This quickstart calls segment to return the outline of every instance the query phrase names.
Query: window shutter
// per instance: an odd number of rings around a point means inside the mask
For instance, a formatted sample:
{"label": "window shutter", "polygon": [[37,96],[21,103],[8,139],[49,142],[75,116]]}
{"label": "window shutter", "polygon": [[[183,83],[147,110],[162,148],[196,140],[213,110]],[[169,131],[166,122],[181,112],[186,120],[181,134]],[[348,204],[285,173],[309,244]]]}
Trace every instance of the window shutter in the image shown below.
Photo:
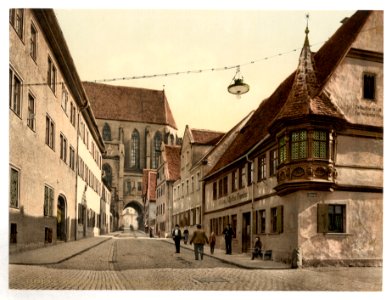
{"label": "window shutter", "polygon": [[328,204],[318,204],[317,209],[317,232],[320,233],[324,233],[328,232]]}
{"label": "window shutter", "polygon": [[277,233],[282,233],[283,231],[283,206],[278,206],[277,209]]}

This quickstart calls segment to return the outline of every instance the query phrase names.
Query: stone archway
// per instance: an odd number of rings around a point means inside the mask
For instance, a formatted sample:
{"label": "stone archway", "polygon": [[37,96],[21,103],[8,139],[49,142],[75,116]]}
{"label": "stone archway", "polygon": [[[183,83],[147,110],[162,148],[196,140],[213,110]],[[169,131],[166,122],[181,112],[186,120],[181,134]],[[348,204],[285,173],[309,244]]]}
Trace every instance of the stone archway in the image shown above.
{"label": "stone archway", "polygon": [[67,221],[66,204],[66,200],[64,196],[63,195],[59,195],[57,203],[57,240],[67,241]]}
{"label": "stone archway", "polygon": [[[144,230],[144,213],[143,206],[137,201],[130,201],[124,206],[123,211],[124,211],[128,208],[132,208],[134,209],[136,214],[137,214],[137,218],[136,216],[137,222],[138,230]],[[124,225],[124,220],[121,219],[120,224],[121,222],[120,227],[123,227]]]}

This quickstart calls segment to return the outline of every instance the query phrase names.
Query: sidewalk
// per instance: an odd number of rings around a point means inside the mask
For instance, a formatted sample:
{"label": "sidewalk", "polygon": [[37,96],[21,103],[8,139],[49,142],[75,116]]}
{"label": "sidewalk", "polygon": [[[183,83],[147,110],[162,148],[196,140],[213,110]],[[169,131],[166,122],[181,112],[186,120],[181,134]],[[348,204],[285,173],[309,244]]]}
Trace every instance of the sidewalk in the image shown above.
{"label": "sidewalk", "polygon": [[[240,254],[234,253],[230,255],[226,255],[225,250],[214,248],[214,255],[210,254],[210,249],[208,245],[204,245],[204,255],[210,257],[217,259],[222,261],[242,268],[251,269],[290,269],[291,266],[283,263],[272,261],[274,260],[262,260],[258,258],[251,260],[251,254],[243,253],[245,254]],[[189,244],[185,245],[182,239],[180,245],[182,249],[186,249],[194,252],[194,246]],[[170,238],[162,239],[163,240],[174,245],[174,241]]]}
{"label": "sidewalk", "polygon": [[53,264],[60,263],[68,259],[86,251],[112,238],[113,237],[108,235],[99,236],[90,238],[85,238],[75,241],[64,242],[51,246],[43,247],[32,250],[15,253],[9,255],[9,264],[37,265]]}

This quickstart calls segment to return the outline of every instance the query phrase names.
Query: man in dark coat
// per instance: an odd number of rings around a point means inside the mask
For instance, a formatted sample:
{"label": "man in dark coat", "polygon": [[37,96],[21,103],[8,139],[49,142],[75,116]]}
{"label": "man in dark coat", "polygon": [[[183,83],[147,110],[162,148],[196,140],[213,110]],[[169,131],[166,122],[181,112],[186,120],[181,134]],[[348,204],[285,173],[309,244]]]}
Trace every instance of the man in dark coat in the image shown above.
{"label": "man in dark coat", "polygon": [[232,239],[234,235],[234,232],[230,224],[228,224],[224,230],[223,233],[225,237],[226,250],[226,254],[232,254]]}
{"label": "man in dark coat", "polygon": [[181,231],[178,224],[176,224],[175,227],[172,232],[172,237],[175,243],[176,253],[180,253],[180,247],[181,235]]}

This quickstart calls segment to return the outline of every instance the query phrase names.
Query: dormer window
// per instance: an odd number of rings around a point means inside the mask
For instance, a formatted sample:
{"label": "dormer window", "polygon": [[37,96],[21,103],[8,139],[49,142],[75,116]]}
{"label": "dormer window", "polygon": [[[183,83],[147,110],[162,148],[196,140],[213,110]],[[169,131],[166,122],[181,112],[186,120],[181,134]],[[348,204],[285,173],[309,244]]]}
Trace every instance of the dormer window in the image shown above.
{"label": "dormer window", "polygon": [[375,88],[376,74],[366,73],[363,76],[363,98],[369,100],[375,100]]}

